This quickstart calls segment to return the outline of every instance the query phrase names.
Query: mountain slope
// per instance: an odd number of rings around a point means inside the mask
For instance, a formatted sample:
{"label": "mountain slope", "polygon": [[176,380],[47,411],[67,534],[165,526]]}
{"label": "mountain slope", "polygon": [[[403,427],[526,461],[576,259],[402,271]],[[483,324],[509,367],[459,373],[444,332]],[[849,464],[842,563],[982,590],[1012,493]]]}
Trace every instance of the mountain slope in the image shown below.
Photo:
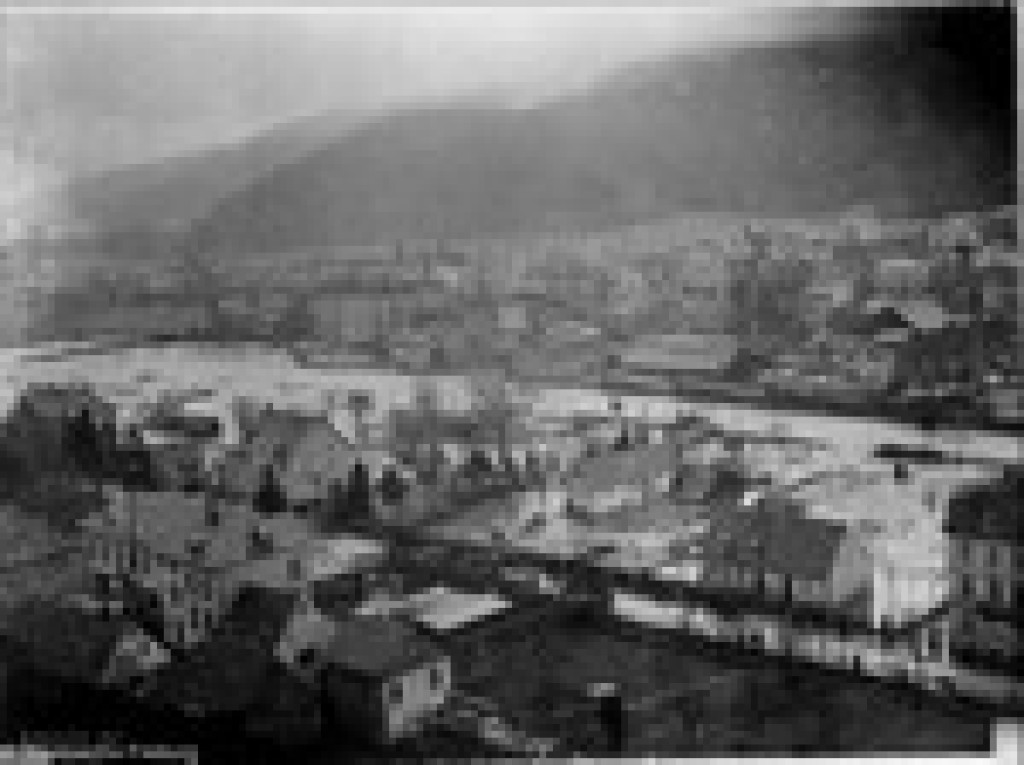
{"label": "mountain slope", "polygon": [[767,215],[800,215],[840,211],[854,205],[871,204],[882,214],[923,215],[1012,203],[1013,142],[988,101],[966,99],[954,58],[940,48],[910,51],[901,40],[832,40],[703,56],[679,56],[631,67],[585,93],[533,110],[439,109],[406,112],[379,120],[294,162],[281,165],[243,191],[228,197],[194,229],[191,245],[202,251],[284,251],[302,246],[380,241],[398,237],[448,237],[526,232],[561,227],[586,229],[640,221],[688,211],[721,211]]}
{"label": "mountain slope", "polygon": [[368,116],[356,111],[336,110],[287,122],[265,129],[243,141],[211,147],[194,154],[171,157],[159,161],[120,168],[100,175],[78,178],[59,191],[62,203],[75,217],[108,234],[130,231],[158,231],[182,226],[205,214],[225,196],[244,188],[280,164],[286,164],[337,139]]}

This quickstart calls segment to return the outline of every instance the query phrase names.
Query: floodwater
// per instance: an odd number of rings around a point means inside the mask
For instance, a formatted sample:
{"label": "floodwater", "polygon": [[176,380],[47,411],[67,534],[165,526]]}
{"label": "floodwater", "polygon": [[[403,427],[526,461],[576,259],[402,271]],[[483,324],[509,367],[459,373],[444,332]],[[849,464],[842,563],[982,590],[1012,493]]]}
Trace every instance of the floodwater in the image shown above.
{"label": "floodwater", "polygon": [[564,388],[551,388],[539,392],[538,406],[545,414],[562,411],[599,412],[608,408],[612,401],[621,402],[623,413],[655,421],[669,421],[679,414],[700,413],[725,429],[811,441],[836,450],[851,463],[862,462],[878,445],[896,443],[940,450],[969,460],[1019,462],[1024,456],[1020,437],[961,429],[937,428],[929,432],[909,425],[878,419],[803,413],[763,408],[745,404],[692,401],[679,397],[606,394],[596,390],[583,391]]}
{"label": "floodwater", "polygon": [[[174,345],[72,355],[48,361],[14,349],[0,356],[0,409],[6,409],[27,382],[89,381],[100,393],[116,401],[130,402],[150,399],[161,391],[206,387],[226,396],[243,395],[285,406],[322,407],[326,394],[362,390],[372,391],[375,409],[370,418],[411,402],[418,382],[428,380],[435,384],[442,407],[462,410],[471,404],[473,383],[466,375],[412,375],[378,369],[310,369],[298,365],[283,351],[255,345],[240,345],[227,348],[195,345]],[[669,421],[679,414],[700,413],[726,429],[812,441],[835,453],[839,462],[863,463],[876,446],[887,442],[939,449],[967,459],[1019,462],[1023,456],[1020,437],[974,431],[941,428],[928,432],[909,426],[881,420],[788,412],[735,403],[714,403],[675,397],[609,394],[596,389],[525,385],[519,389],[538,415],[607,411],[613,401],[620,401],[625,415],[656,421]]]}
{"label": "floodwater", "polygon": [[[0,358],[0,379],[3,383],[0,404],[4,409],[12,403],[26,384],[34,382],[90,382],[102,396],[117,402],[130,403],[152,399],[162,392],[191,389],[211,389],[224,397],[245,396],[283,406],[306,408],[322,408],[327,393],[342,394],[357,390],[372,391],[376,413],[383,412],[411,401],[417,378],[395,372],[353,369],[337,370],[302,368],[283,351],[258,346],[210,347],[191,345],[144,347],[93,354],[70,355],[59,360],[43,360],[13,353]],[[469,400],[464,379],[457,377],[437,377],[436,381],[442,406],[455,409],[460,408]]]}

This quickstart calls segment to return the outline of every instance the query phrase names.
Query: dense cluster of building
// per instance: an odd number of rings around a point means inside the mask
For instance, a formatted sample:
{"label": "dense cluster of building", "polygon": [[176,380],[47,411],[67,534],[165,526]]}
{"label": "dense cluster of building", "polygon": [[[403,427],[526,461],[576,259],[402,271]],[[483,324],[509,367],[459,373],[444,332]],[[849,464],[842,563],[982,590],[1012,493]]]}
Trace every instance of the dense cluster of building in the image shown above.
{"label": "dense cluster of building", "polygon": [[722,431],[697,415],[659,423],[627,417],[621,410],[543,420],[495,394],[461,415],[443,408],[429,389],[379,422],[368,395],[330,396],[320,411],[285,411],[204,391],[163,396],[135,410],[120,410],[82,386],[33,385],[10,411],[2,430],[5,499],[79,533],[90,573],[86,591],[6,621],[16,642],[45,646],[36,662],[124,689],[145,703],[170,705],[194,715],[242,714],[262,731],[323,730],[323,720],[348,720],[380,742],[394,742],[447,715],[464,671],[453,655],[469,655],[462,626],[512,617],[517,630],[534,628],[553,611],[600,622],[631,621],[851,670],[962,686],[964,677],[990,696],[1020,685],[1019,658],[1019,477],[1014,470],[943,465],[939,476],[897,460],[856,476],[828,466],[802,475],[766,467],[752,438]]}
{"label": "dense cluster of building", "polygon": [[251,254],[227,263],[205,263],[209,284],[196,285],[196,275],[158,270],[161,285],[140,289],[128,275],[107,291],[92,274],[63,304],[84,306],[65,310],[68,328],[81,335],[109,339],[155,337],[246,339],[304,343],[307,356],[341,351],[361,353],[379,362],[427,368],[496,366],[537,377],[571,369],[577,379],[724,380],[756,384],[775,391],[855,400],[894,397],[911,404],[926,399],[966,408],[972,399],[1013,417],[1019,409],[1020,280],[1013,209],[933,221],[877,222],[868,215],[830,221],[682,220],[603,233],[525,237],[512,240],[403,242],[391,247],[329,248],[300,253]]}
{"label": "dense cluster of building", "polygon": [[[485,396],[467,413],[447,412],[428,391],[379,422],[369,395],[330,396],[319,411],[278,410],[212,391],[165,395],[136,410],[119,410],[84,386],[34,385],[24,392],[0,429],[3,500],[79,536],[90,576],[83,591],[6,619],[5,630],[48,671],[119,687],[150,705],[168,705],[194,716],[241,715],[260,731],[322,731],[341,719],[381,743],[414,735],[451,712],[477,633],[462,628],[487,622],[534,630],[554,611],[604,625],[628,621],[855,671],[1020,698],[1020,470],[942,466],[939,477],[899,459],[856,474],[826,469],[795,476],[758,467],[758,444],[695,417],[655,424],[612,412],[542,421],[500,395]],[[1018,327],[1006,325],[1019,306],[1019,267],[1003,245],[956,230],[947,248],[912,229],[897,248],[923,246],[928,258],[872,251],[893,240],[860,230],[747,226],[718,237],[689,230],[682,245],[666,229],[649,237],[554,240],[517,273],[487,274],[480,254],[408,249],[318,256],[323,290],[273,292],[248,280],[193,309],[154,300],[121,314],[103,331],[205,336],[234,326],[273,338],[315,339],[310,349],[350,348],[431,367],[459,358],[502,366],[531,353],[539,370],[596,354],[602,379],[759,383],[856,395],[971,390],[1014,410]],[[623,700],[607,688],[583,698],[612,740],[622,737]],[[640,249],[611,267],[594,253]]]}

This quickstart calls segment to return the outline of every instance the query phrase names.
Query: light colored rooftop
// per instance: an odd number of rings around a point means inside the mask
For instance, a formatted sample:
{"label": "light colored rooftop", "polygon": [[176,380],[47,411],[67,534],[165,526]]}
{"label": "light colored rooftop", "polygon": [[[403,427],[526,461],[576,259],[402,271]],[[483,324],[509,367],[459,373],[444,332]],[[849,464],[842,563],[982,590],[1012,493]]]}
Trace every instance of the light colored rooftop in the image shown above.
{"label": "light colored rooftop", "polygon": [[[94,533],[132,536],[157,554],[191,561],[196,565],[211,569],[223,569],[251,563],[250,546],[251,533],[258,531],[266,536],[272,548],[265,557],[269,559],[282,553],[305,554],[319,542],[310,522],[290,514],[267,517],[258,516],[247,503],[226,502],[201,495],[173,492],[145,492],[112,490],[109,507],[86,520],[85,526]],[[215,512],[216,523],[211,525],[211,511]]]}
{"label": "light colored rooftop", "polygon": [[384,543],[375,539],[351,536],[341,536],[318,540],[312,550],[312,557],[310,563],[310,579],[316,580],[338,575],[378,562],[386,555],[387,549]]}
{"label": "light colored rooftop", "polygon": [[410,614],[414,620],[433,630],[442,631],[453,630],[502,612],[512,605],[498,595],[473,593],[437,586],[409,598],[414,608]]}

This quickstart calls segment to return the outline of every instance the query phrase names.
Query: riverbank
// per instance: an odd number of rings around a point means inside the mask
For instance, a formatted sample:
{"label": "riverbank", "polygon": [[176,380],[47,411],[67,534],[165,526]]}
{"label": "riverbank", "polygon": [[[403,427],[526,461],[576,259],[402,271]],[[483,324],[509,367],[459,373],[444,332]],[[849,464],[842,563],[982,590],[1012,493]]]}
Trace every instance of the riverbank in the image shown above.
{"label": "riverbank", "polygon": [[[3,370],[7,377],[7,397],[14,401],[19,387],[31,381],[59,383],[67,379],[96,383],[102,395],[123,395],[128,399],[144,398],[161,389],[200,387],[214,389],[228,395],[247,395],[283,406],[322,407],[325,393],[359,389],[373,391],[375,408],[370,417],[379,417],[395,407],[409,406],[420,380],[436,383],[443,408],[464,409],[472,399],[474,370],[415,373],[381,363],[341,369],[332,366],[311,368],[298,364],[286,348],[265,344],[168,343],[156,345],[121,347],[96,346],[60,356],[60,360],[41,360],[26,356],[9,356]],[[568,381],[543,377],[519,377],[510,380],[536,415],[558,417],[575,412],[608,413],[614,402],[619,402],[626,417],[666,422],[681,414],[708,417],[723,429],[828,442],[855,464],[869,458],[880,445],[895,444],[937,449],[957,458],[1005,463],[1020,462],[1024,454],[1020,433],[1012,429],[984,429],[962,421],[925,428],[911,417],[896,417],[890,412],[869,407],[837,407],[823,400],[795,401],[761,395],[755,388],[737,386],[677,386],[671,390],[645,384],[613,384],[597,379]]]}

